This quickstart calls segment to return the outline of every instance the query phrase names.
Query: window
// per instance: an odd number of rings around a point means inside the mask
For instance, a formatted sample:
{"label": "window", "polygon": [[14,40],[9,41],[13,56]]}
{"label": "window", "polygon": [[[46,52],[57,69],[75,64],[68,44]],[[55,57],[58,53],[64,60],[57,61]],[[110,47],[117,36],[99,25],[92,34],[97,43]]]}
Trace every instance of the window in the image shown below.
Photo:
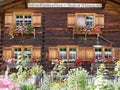
{"label": "window", "polygon": [[88,27],[92,27],[93,25],[93,16],[86,16],[86,26]]}
{"label": "window", "polygon": [[21,54],[21,48],[14,48],[14,57],[15,59],[19,59],[19,55]]}
{"label": "window", "polygon": [[67,46],[63,47],[63,46],[59,48],[59,55],[58,58],[59,56],[62,60],[66,60],[73,61],[77,58],[77,46]]}
{"label": "window", "polygon": [[20,25],[18,24],[23,23],[26,25],[32,24],[31,23],[31,15],[16,15],[16,25]]}
{"label": "window", "polygon": [[26,48],[22,47],[15,47],[14,50],[14,57],[15,59],[19,59],[19,57],[20,59],[19,54],[20,56],[23,51],[27,56],[29,58],[31,58],[31,48],[28,48],[24,47]]}
{"label": "window", "polygon": [[95,56],[97,60],[98,58],[98,60],[102,58],[102,48],[95,48]]}
{"label": "window", "polygon": [[24,48],[24,53],[29,57],[27,58],[31,58],[31,48]]}
{"label": "window", "polygon": [[60,51],[60,58],[63,59],[67,59],[67,55],[66,48],[61,48],[59,49]]}
{"label": "window", "polygon": [[76,48],[70,48],[69,51],[69,59],[71,60],[75,60],[76,58]]}
{"label": "window", "polygon": [[74,28],[75,25],[81,26],[85,27],[85,26],[89,28],[90,27],[91,28],[92,26],[92,28],[96,26],[101,26],[99,27],[104,28],[104,14],[90,13],[76,13],[72,14],[67,14],[67,27],[72,28]]}
{"label": "window", "polygon": [[112,57],[112,53],[111,48],[105,48],[105,58],[111,58]]}
{"label": "window", "polygon": [[93,27],[94,25],[94,16],[92,15],[78,15],[77,18],[77,25],[79,26],[81,26],[86,27],[84,26],[89,27]]}

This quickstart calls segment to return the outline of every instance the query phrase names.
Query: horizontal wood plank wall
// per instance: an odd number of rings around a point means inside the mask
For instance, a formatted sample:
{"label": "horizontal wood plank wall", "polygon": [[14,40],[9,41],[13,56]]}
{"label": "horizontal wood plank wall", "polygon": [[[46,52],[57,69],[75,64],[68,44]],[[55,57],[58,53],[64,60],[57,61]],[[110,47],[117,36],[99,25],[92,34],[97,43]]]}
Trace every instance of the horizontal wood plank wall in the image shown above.
{"label": "horizontal wood plank wall", "polygon": [[[79,36],[78,38],[72,39],[73,29],[71,28],[67,28],[67,16],[68,14],[83,13],[91,13],[104,14],[105,19],[103,31],[108,30],[120,30],[120,25],[117,23],[120,23],[120,17],[119,19],[120,13],[116,11],[110,11],[99,9],[91,9],[85,8],[87,9],[64,8],[53,8],[47,9],[47,8],[45,9],[36,9],[32,11],[36,12],[40,12],[42,16],[42,13],[44,13],[46,18],[45,17],[45,21],[46,27],[45,25],[46,30],[45,35],[45,43],[49,48],[49,45],[79,45],[81,47],[92,47],[95,43],[96,45],[96,36],[92,36],[88,37],[86,41],[84,40],[84,36]],[[42,31],[40,26],[39,28],[36,28],[36,36],[35,38],[31,37],[17,37],[13,39],[11,39],[9,38],[7,30],[6,29],[3,38],[4,41],[3,42],[4,46],[17,45],[17,44],[24,45],[40,45],[42,44],[41,39],[42,39],[41,36]],[[112,41],[116,46],[120,47],[120,33],[115,34],[115,36],[114,35],[113,31],[112,33],[103,33],[103,35]],[[107,42],[101,39],[100,40],[99,39],[101,45],[102,44],[106,46],[107,46],[111,45]],[[86,56],[86,58],[90,58],[94,56],[92,53],[90,56]],[[92,52],[92,48],[91,50],[86,52],[88,55],[90,51],[91,52]],[[82,56],[79,54],[80,57],[84,59],[84,55]],[[84,50],[79,53],[84,53],[85,52]],[[111,37],[115,37],[113,41],[113,39]],[[107,37],[109,36],[110,34],[110,37]],[[42,25],[42,22],[41,23]]]}

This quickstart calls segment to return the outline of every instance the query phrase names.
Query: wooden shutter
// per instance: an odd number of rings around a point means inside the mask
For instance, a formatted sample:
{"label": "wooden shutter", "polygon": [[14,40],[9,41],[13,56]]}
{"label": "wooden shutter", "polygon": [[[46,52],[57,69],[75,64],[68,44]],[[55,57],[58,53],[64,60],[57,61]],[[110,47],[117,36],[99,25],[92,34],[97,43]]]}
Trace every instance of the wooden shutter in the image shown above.
{"label": "wooden shutter", "polygon": [[41,48],[39,47],[33,47],[32,54],[32,59],[33,57],[36,61],[36,59],[40,60],[41,58]]}
{"label": "wooden shutter", "polygon": [[85,48],[84,47],[80,47],[78,50],[78,55],[77,53],[78,56],[77,57],[83,60],[85,59]]}
{"label": "wooden shutter", "polygon": [[118,58],[120,58],[120,48],[114,48],[113,53],[113,57]]}
{"label": "wooden shutter", "polygon": [[86,48],[86,54],[85,52],[86,60],[88,60],[88,61],[93,59],[95,55],[94,53],[94,49],[92,48]]}
{"label": "wooden shutter", "polygon": [[101,28],[104,28],[104,14],[96,14],[95,17],[95,25],[97,26],[101,26]]}
{"label": "wooden shutter", "polygon": [[68,14],[67,17],[67,27],[74,27],[74,26],[76,23],[76,19],[75,14]]}
{"label": "wooden shutter", "polygon": [[13,13],[6,13],[5,16],[5,27],[10,27],[13,23]]}
{"label": "wooden shutter", "polygon": [[32,18],[32,23],[33,27],[41,27],[41,13],[33,13]]}
{"label": "wooden shutter", "polygon": [[58,52],[59,52],[57,47],[49,47],[49,60],[55,59],[58,58]]}
{"label": "wooden shutter", "polygon": [[12,56],[12,48],[10,47],[3,47],[3,58],[4,60],[10,58],[12,58],[13,54]]}

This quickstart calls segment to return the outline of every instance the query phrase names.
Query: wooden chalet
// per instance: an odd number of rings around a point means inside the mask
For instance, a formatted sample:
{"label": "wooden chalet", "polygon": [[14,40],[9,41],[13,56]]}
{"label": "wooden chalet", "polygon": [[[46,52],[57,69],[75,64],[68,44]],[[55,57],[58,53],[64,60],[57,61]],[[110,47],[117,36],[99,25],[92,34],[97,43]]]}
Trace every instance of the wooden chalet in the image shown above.
{"label": "wooden chalet", "polygon": [[[65,61],[73,61],[77,59],[79,59],[86,62],[90,62],[91,61],[98,55],[102,57],[119,59],[120,57],[120,1],[118,0],[0,0],[0,65],[1,63],[0,68],[3,72],[5,69],[3,62],[5,60],[9,58],[13,58],[17,59],[20,52],[22,52],[26,53],[29,57],[29,58],[34,59],[41,62],[41,64],[45,67],[46,71],[48,69],[52,69],[51,66],[51,61],[60,58]],[[88,68],[90,68],[90,65],[88,65]],[[70,64],[69,67],[71,67]]]}

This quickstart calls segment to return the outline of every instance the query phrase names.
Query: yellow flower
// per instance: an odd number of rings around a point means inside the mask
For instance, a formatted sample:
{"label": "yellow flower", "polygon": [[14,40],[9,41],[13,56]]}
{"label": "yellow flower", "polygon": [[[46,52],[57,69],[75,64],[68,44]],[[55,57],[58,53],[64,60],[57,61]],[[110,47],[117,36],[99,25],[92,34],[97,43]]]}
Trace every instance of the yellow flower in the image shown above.
{"label": "yellow flower", "polygon": [[115,63],[118,65],[120,65],[120,60]]}
{"label": "yellow flower", "polygon": [[63,65],[65,63],[62,61],[61,60],[60,65]]}
{"label": "yellow flower", "polygon": [[59,90],[61,87],[60,83],[55,83],[52,88],[52,90]]}
{"label": "yellow flower", "polygon": [[100,64],[100,68],[105,68],[105,65],[104,64]]}

